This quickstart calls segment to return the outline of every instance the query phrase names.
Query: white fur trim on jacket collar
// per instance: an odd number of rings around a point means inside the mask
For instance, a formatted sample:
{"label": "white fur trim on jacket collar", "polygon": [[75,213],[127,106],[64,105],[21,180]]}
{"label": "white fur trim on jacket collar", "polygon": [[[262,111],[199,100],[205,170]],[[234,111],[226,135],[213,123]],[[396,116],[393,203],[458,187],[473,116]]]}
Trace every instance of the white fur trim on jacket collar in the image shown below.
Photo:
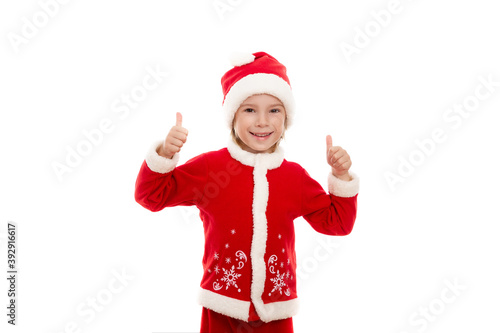
{"label": "white fur trim on jacket collar", "polygon": [[261,164],[260,165],[266,169],[274,169],[279,167],[282,163],[284,159],[284,151],[279,145],[273,153],[260,153],[256,154],[244,150],[231,139],[229,139],[227,148],[232,158],[233,158],[245,165],[255,167],[257,160],[259,160]]}
{"label": "white fur trim on jacket collar", "polygon": [[234,84],[226,95],[222,109],[225,115],[228,126],[232,129],[232,123],[235,113],[244,100],[253,95],[258,94],[269,94],[281,100],[284,105],[287,116],[287,126],[289,127],[292,123],[293,117],[295,113],[295,103],[291,88],[286,81],[276,75],[267,73],[258,73],[245,76]]}
{"label": "white fur trim on jacket collar", "polygon": [[350,173],[352,180],[350,181],[345,181],[340,179],[336,177],[330,172],[328,176],[328,189],[330,193],[336,196],[341,197],[352,197],[359,193],[359,178],[355,173]]}
{"label": "white fur trim on jacket collar", "polygon": [[177,153],[170,159],[164,157],[159,155],[156,151],[159,145],[163,144],[163,140],[154,143],[150,148],[146,156],[145,160],[148,166],[152,171],[160,173],[167,173],[173,170],[176,166],[179,160],[179,154]]}

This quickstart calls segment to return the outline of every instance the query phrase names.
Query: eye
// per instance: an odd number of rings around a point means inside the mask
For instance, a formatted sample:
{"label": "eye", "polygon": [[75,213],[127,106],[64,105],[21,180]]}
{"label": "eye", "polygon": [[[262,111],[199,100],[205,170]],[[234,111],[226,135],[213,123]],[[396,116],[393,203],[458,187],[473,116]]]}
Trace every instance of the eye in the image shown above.
{"label": "eye", "polygon": [[271,109],[270,112],[273,113],[278,113],[282,110],[276,108],[275,109]]}
{"label": "eye", "polygon": [[247,108],[242,111],[246,112],[254,112],[254,109],[250,108]]}

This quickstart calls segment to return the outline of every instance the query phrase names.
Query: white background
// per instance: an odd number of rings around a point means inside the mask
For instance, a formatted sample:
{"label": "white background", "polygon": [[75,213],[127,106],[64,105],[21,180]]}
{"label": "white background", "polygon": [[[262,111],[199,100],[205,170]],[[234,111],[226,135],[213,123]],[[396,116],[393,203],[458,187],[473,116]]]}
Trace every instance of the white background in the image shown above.
{"label": "white background", "polygon": [[[498,85],[456,126],[442,118],[450,107],[472,100],[481,77],[500,82],[499,19],[492,0],[456,1],[402,0],[382,28],[370,13],[387,9],[391,1],[231,1],[231,9],[218,14],[213,1],[70,1],[60,5],[44,23],[41,2],[27,0],[1,3],[0,121],[1,169],[0,208],[1,276],[7,276],[6,234],[8,221],[17,222],[18,269],[17,326],[7,325],[7,279],[0,282],[1,331],[16,332],[197,332],[202,311],[196,300],[202,269],[203,228],[194,210],[174,208],[152,214],[134,201],[134,182],[145,154],[152,142],[163,138],[175,121],[175,111],[181,111],[190,136],[182,152],[181,163],[202,152],[224,148],[228,135],[221,112],[220,76],[230,68],[226,57],[233,51],[266,51],[286,65],[298,106],[295,124],[286,134],[286,159],[298,162],[326,188],[325,135],[332,134],[334,143],[347,149],[353,161],[352,170],[361,177],[358,218],[352,235],[334,240],[335,248],[329,253],[318,245],[327,238],[316,233],[302,219],[296,220],[298,264],[308,274],[299,284],[300,312],[294,318],[295,332],[493,332],[499,330],[500,295],[498,261],[499,250],[498,161],[500,89]],[[102,119],[110,119],[113,127],[81,162],[59,180],[53,168],[54,161],[64,164],[69,150],[86,140],[82,132],[97,129]],[[150,66],[170,75],[126,116],[113,112],[112,104],[141,84]],[[412,156],[420,164],[391,188],[385,176],[388,171],[397,176],[401,158],[408,160]],[[436,128],[444,131],[446,138],[423,158],[414,140],[428,140]],[[28,20],[41,26],[19,45],[12,44],[13,35],[22,38]],[[363,46],[348,58],[341,50],[342,42],[354,45]],[[358,31],[371,27],[369,40],[364,46]],[[113,276],[124,272],[130,279],[120,285]],[[97,298],[97,312],[88,303]],[[453,293],[449,283],[461,286]]]}

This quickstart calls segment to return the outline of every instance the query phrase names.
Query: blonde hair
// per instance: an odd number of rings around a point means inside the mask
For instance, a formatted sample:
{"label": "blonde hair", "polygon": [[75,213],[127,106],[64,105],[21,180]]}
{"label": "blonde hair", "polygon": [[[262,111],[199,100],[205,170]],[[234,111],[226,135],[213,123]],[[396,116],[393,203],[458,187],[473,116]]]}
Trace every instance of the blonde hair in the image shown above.
{"label": "blonde hair", "polygon": [[[231,136],[232,140],[241,148],[243,148],[244,143],[243,142],[237,135],[234,128],[235,120],[236,117],[233,117],[232,123]],[[284,140],[285,132],[287,129],[287,115],[285,110],[284,130],[282,135],[278,141],[271,147],[270,146],[271,152],[275,152],[275,151],[279,145],[279,144],[283,138]]]}

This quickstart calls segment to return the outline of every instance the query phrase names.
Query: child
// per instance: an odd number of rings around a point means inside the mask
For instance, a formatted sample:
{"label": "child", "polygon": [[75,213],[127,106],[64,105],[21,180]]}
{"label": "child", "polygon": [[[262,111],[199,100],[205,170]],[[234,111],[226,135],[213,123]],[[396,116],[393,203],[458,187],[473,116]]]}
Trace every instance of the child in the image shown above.
{"label": "child", "polygon": [[327,161],[331,168],[328,178],[329,195],[300,165],[284,160],[284,151],[278,146],[285,130],[292,123],[295,111],[293,98],[285,67],[274,58],[262,51],[233,58],[233,67],[221,79],[224,96],[223,107],[232,136],[227,148],[202,154],[177,167],[179,152],[187,139],[188,131],[182,127],[182,116],[178,112],[176,126],[172,127],[165,140],[155,143],[143,162],[136,183],[135,201],[153,212],[177,205],[195,205],[199,208],[205,235],[205,245],[203,261],[204,274],[201,283],[199,302],[203,306],[201,332],[235,332],[251,326],[251,332],[293,332],[292,317],[297,311],[295,238],[293,220],[301,216],[318,232],[329,235],[346,235],[351,232],[356,216],[359,179],[348,171],[351,165],[350,157],[343,148],[332,146],[332,139],[327,135]]}

